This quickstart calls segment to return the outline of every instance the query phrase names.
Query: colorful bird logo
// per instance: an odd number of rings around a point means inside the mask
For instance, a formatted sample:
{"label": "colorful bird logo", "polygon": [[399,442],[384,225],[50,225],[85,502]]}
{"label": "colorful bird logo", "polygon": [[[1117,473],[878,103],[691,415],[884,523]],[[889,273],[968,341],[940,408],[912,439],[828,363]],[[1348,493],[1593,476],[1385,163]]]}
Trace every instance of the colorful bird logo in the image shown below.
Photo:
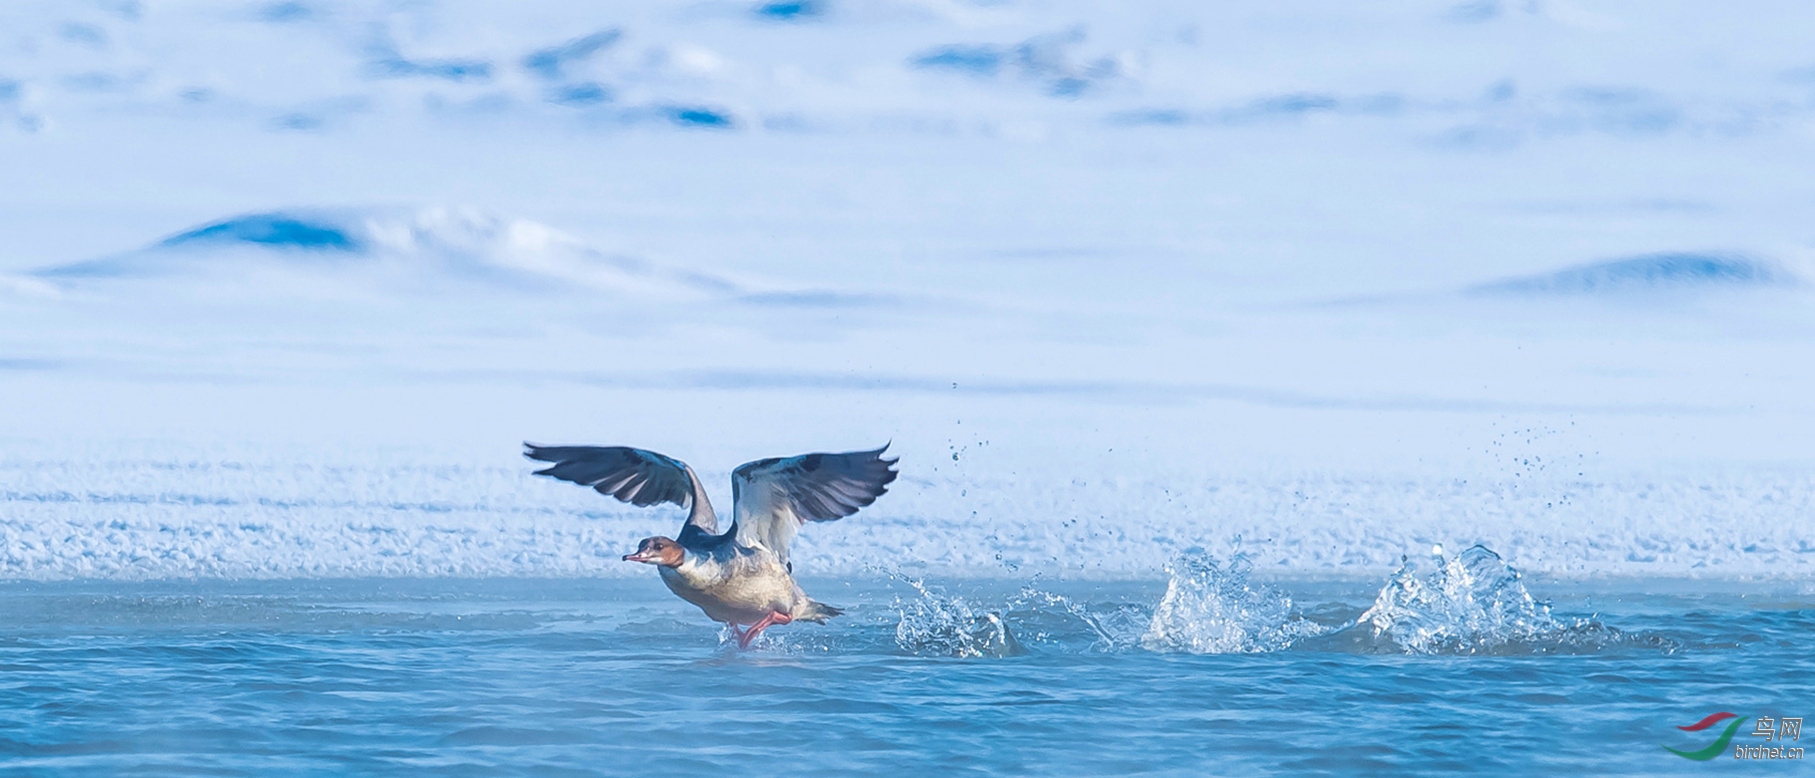
{"label": "colorful bird logo", "polygon": [[1694,751],[1683,751],[1667,746],[1663,747],[1672,753],[1685,758],[1698,761],[1708,761],[1722,753],[1726,748],[1739,728],[1747,719],[1725,711],[1712,714],[1693,724],[1676,728],[1684,731],[1697,732],[1705,730],[1726,719],[1734,719],[1724,730],[1714,742],[1705,748]]}

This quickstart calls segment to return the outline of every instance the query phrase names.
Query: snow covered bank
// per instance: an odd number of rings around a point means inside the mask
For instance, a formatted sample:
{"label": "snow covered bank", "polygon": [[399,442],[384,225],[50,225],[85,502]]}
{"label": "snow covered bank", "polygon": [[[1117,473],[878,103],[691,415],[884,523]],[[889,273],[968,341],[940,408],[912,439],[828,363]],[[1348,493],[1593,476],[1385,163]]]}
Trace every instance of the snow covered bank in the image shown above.
{"label": "snow covered bank", "polygon": [[[1025,463],[1005,474],[977,474],[910,448],[899,483],[875,505],[844,521],[813,526],[801,535],[795,562],[812,575],[858,575],[897,570],[989,577],[1041,574],[1152,579],[1179,550],[1199,546],[1220,555],[1243,550],[1265,575],[1379,576],[1434,545],[1486,543],[1531,573],[1564,577],[1815,578],[1815,545],[1802,528],[1815,503],[1815,475],[1782,471],[1599,477],[1540,470],[1471,478],[1240,471],[1087,473]],[[151,446],[118,458],[33,454],[10,445],[0,471],[0,579],[421,576],[615,576],[647,573],[617,560],[643,536],[674,533],[684,515],[676,509],[634,510],[580,488],[528,475],[533,463],[515,461],[510,450],[489,459],[457,461],[424,448],[212,451]],[[725,490],[727,463],[697,461],[715,494]]]}

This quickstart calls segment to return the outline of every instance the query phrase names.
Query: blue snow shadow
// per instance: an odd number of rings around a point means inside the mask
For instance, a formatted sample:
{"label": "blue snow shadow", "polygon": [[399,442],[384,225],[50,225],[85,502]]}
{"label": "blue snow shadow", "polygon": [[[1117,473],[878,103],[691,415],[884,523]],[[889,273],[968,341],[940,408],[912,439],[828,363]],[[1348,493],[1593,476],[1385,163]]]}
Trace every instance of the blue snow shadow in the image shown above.
{"label": "blue snow shadow", "polygon": [[669,105],[658,108],[662,116],[677,126],[692,128],[729,130],[737,127],[736,119],[730,112],[715,108],[693,105]]}
{"label": "blue snow shadow", "polygon": [[567,67],[585,61],[617,42],[623,35],[617,28],[609,28],[570,40],[561,44],[532,52],[523,59],[522,66],[535,76],[547,81],[559,81],[565,77]]}
{"label": "blue snow shadow", "polygon": [[993,76],[1001,71],[1006,54],[1002,47],[983,45],[953,45],[935,48],[921,53],[910,60],[911,66],[924,69],[944,69],[980,76]]}
{"label": "blue snow shadow", "polygon": [[1451,7],[1443,16],[1447,21],[1464,24],[1477,24],[1491,21],[1501,17],[1504,11],[1499,0],[1467,0]]}
{"label": "blue snow shadow", "polygon": [[547,94],[547,101],[556,104],[577,107],[593,106],[611,102],[615,99],[614,93],[604,85],[594,82],[583,82],[581,83],[564,85],[553,89]]}
{"label": "blue snow shadow", "polygon": [[1464,290],[1464,294],[1480,296],[1579,296],[1625,294],[1655,291],[1762,288],[1794,288],[1802,285],[1802,280],[1775,263],[1734,255],[1691,253],[1659,253],[1625,259],[1578,265],[1550,273],[1508,279],[1474,286]]}
{"label": "blue snow shadow", "polygon": [[826,3],[815,0],[781,0],[759,4],[753,11],[758,18],[770,20],[794,22],[807,20],[824,16],[827,10]]}
{"label": "blue snow shadow", "polygon": [[457,82],[475,81],[484,83],[492,78],[494,69],[491,62],[480,59],[446,58],[442,59],[409,59],[402,55],[395,43],[385,38],[380,38],[367,46],[368,60],[364,69],[368,75],[378,78],[395,78],[424,77]]}
{"label": "blue snow shadow", "polygon": [[277,24],[281,24],[305,21],[314,17],[318,14],[318,10],[307,4],[293,0],[270,3],[260,8],[257,13],[257,18],[261,21]]}
{"label": "blue snow shadow", "polygon": [[[178,251],[202,248],[221,248],[247,244],[261,247],[319,255],[348,255],[366,252],[367,247],[363,241],[331,222],[310,220],[296,214],[273,212],[245,215],[222,220],[161,240],[150,247],[153,251],[164,250]],[[168,269],[155,253],[132,252],[126,254],[43,268],[32,272],[37,277],[70,279],[135,277],[158,274]]]}
{"label": "blue snow shadow", "polygon": [[1123,69],[1116,59],[1107,56],[1080,62],[1073,54],[1074,48],[1084,41],[1084,33],[1080,28],[1063,32],[1034,36],[1014,45],[956,44],[934,47],[911,56],[907,64],[913,69],[952,72],[983,80],[1011,77],[1040,86],[1048,96],[1075,99],[1123,76]]}
{"label": "blue snow shadow", "polygon": [[261,213],[230,218],[170,237],[158,243],[159,247],[176,248],[199,245],[219,245],[247,243],[271,247],[311,251],[358,252],[365,249],[363,243],[333,224],[307,221],[294,215],[281,213]]}
{"label": "blue snow shadow", "polygon": [[1377,116],[1391,116],[1404,113],[1408,100],[1399,94],[1391,93],[1346,97],[1323,93],[1295,92],[1259,97],[1241,104],[1199,113],[1171,107],[1152,107],[1133,109],[1110,114],[1107,118],[1109,124],[1122,127],[1203,125],[1214,126],[1238,126],[1273,121],[1295,121],[1318,115]]}

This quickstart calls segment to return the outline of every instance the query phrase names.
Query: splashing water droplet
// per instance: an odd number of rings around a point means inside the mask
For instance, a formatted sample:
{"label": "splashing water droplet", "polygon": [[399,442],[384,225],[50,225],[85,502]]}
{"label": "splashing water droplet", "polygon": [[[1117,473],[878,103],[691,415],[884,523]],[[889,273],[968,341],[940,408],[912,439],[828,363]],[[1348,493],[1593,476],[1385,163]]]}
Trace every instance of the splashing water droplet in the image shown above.
{"label": "splashing water droplet", "polygon": [[1140,645],[1152,651],[1209,654],[1232,653],[1255,653],[1283,650],[1297,640],[1324,632],[1324,628],[1301,617],[1288,596],[1249,580],[1251,565],[1245,556],[1238,554],[1225,566],[1202,549],[1192,548],[1179,555],[1166,567],[1170,577],[1165,594],[1153,615]]}
{"label": "splashing water droplet", "polygon": [[895,607],[900,616],[896,631],[896,642],[901,651],[920,656],[945,656],[963,658],[1002,657],[1022,654],[1023,650],[999,613],[975,606],[961,597],[947,595],[930,590],[921,580],[907,579],[908,583],[919,596],[905,602],[897,598]]}
{"label": "splashing water droplet", "polygon": [[1592,651],[1620,645],[1674,650],[1674,644],[1654,636],[1627,634],[1591,619],[1564,621],[1556,618],[1547,604],[1535,600],[1520,581],[1520,574],[1492,551],[1478,544],[1453,557],[1435,556],[1435,569],[1423,573],[1413,561],[1407,559],[1379,593],[1373,606],[1356,620],[1355,630],[1365,630],[1383,648],[1417,654],[1538,654]]}

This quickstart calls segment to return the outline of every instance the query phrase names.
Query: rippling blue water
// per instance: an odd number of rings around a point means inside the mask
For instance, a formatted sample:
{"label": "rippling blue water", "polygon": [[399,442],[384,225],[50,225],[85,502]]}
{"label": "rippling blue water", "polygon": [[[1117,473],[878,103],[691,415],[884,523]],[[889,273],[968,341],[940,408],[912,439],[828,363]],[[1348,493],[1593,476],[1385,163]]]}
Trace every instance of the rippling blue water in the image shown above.
{"label": "rippling blue water", "polygon": [[[1675,730],[1720,709],[1746,716],[1815,714],[1815,599],[1791,586],[1707,594],[1680,582],[1533,585],[1534,595],[1553,597],[1557,629],[1413,649],[1348,628],[1375,601],[1380,585],[1280,582],[1303,633],[1275,644],[1236,641],[1230,653],[1201,653],[1153,639],[1155,606],[1168,596],[1168,582],[1101,584],[932,581],[815,582],[808,590],[851,611],[833,624],[778,627],[752,652],[735,652],[698,612],[671,597],[651,575],[647,580],[393,580],[152,583],[13,583],[0,585],[0,763],[8,773],[277,775],[400,772],[427,769],[450,774],[918,774],[1501,773],[1571,770],[1592,774],[1689,774],[1737,767],[1728,753],[1708,764],[1683,760],[1661,747],[1701,748],[1714,737]],[[1744,765],[1745,769],[1802,772],[1806,762]]]}

